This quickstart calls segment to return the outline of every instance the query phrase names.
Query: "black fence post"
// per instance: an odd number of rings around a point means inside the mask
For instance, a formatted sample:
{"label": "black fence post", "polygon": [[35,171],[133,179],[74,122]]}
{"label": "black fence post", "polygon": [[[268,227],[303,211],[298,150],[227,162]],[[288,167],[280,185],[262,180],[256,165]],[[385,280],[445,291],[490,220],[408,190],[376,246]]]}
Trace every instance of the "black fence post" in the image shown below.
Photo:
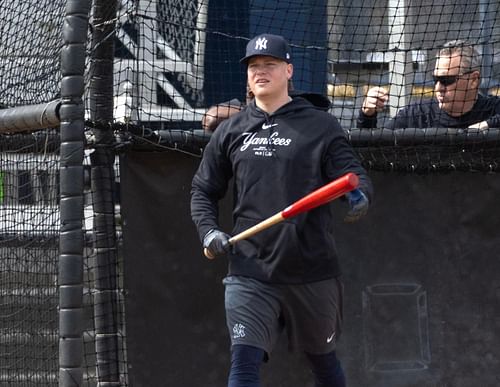
{"label": "black fence post", "polygon": [[115,24],[117,9],[117,0],[95,0],[93,10],[93,30],[90,60],[89,94],[90,118],[94,122],[103,124],[93,130],[95,141],[95,148],[90,156],[91,164],[91,185],[94,220],[93,232],[94,240],[95,265],[93,269],[94,283],[93,295],[94,299],[94,324],[98,387],[120,386],[119,354],[118,290],[117,277],[117,244],[115,218],[115,176],[114,169],[115,153],[113,147],[115,140],[113,131],[110,125],[113,121],[113,75]]}
{"label": "black fence post", "polygon": [[84,147],[84,106],[83,102],[85,55],[85,43],[87,37],[89,2],[80,0],[68,0],[66,7],[66,14],[62,32],[63,38],[63,46],[61,54],[61,63],[62,79],[61,84],[60,133],[61,139],[60,160],[60,253],[58,275],[59,297],[59,387],[81,386],[83,382],[83,325],[83,250],[84,246],[83,231],[83,169]]}

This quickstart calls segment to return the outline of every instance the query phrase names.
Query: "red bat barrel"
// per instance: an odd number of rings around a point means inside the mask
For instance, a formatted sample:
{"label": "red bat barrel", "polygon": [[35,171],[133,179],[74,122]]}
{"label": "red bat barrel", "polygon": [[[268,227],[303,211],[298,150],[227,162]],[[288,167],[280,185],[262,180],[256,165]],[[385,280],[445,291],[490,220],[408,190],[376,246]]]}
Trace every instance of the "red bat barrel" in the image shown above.
{"label": "red bat barrel", "polygon": [[282,218],[288,218],[309,210],[331,201],[339,197],[356,188],[359,183],[359,178],[353,173],[348,173],[343,176],[323,186],[302,198],[286,208],[281,212]]}

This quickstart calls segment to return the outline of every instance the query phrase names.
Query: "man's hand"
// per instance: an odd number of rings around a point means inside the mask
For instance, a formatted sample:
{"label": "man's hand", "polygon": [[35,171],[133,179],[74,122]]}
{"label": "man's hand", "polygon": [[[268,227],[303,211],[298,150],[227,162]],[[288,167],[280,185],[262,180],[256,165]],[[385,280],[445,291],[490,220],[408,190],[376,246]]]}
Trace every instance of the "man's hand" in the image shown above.
{"label": "man's hand", "polygon": [[469,129],[475,129],[484,130],[489,128],[487,121],[482,121],[475,124],[468,126]]}
{"label": "man's hand", "polygon": [[203,242],[203,246],[209,254],[210,258],[214,258],[216,257],[225,255],[229,250],[231,246],[229,243],[230,236],[222,231],[215,229],[211,229],[205,236]]}
{"label": "man's hand", "polygon": [[388,92],[385,88],[381,87],[373,87],[368,90],[367,95],[363,102],[361,109],[366,116],[372,116],[383,110],[385,105],[389,98]]}
{"label": "man's hand", "polygon": [[214,132],[218,125],[223,121],[233,115],[241,111],[242,107],[233,105],[219,104],[209,108],[202,118],[201,123],[203,129],[208,132]]}
{"label": "man's hand", "polygon": [[369,201],[365,194],[359,189],[355,189],[347,193],[346,197],[348,201],[350,209],[344,219],[344,221],[350,223],[354,222],[358,220],[367,213],[369,206]]}

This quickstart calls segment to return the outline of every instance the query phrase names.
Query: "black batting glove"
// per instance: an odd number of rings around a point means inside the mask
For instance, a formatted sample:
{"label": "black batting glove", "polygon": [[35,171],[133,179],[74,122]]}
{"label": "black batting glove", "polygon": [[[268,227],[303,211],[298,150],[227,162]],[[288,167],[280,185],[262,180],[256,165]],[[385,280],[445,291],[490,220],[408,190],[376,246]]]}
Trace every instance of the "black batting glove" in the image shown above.
{"label": "black batting glove", "polygon": [[367,213],[369,206],[369,200],[365,194],[359,189],[354,189],[345,195],[348,201],[350,209],[344,219],[345,222],[351,223],[357,221]]}
{"label": "black batting glove", "polygon": [[203,242],[203,246],[213,258],[225,255],[229,251],[231,246],[229,242],[230,237],[231,236],[221,231],[216,229],[211,229],[205,236]]}

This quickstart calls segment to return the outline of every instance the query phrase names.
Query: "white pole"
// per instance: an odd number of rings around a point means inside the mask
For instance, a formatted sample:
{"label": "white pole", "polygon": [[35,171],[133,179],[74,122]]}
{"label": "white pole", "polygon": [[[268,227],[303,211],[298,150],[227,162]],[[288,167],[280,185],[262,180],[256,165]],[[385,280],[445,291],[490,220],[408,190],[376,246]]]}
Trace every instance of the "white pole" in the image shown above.
{"label": "white pole", "polygon": [[[139,0],[138,5],[138,9],[139,19],[138,17],[139,35],[136,58],[139,64],[144,63],[153,63],[156,56],[156,22],[157,18],[156,5],[156,1],[144,0]],[[138,96],[141,100],[137,101],[136,107],[140,108],[143,103],[157,105],[155,74],[154,71],[147,73],[143,70],[139,70],[137,74],[138,81],[136,87],[139,91]]]}
{"label": "white pole", "polygon": [[203,87],[204,75],[204,66],[206,38],[206,29],[208,21],[208,0],[200,0],[198,5],[198,9],[196,21],[196,34],[194,51],[193,66],[193,70],[196,80],[194,87],[195,89],[199,90]]}
{"label": "white pole", "polygon": [[412,62],[411,53],[408,49],[409,45],[406,39],[406,33],[405,29],[406,25],[405,4],[405,0],[389,0],[388,11],[389,50],[392,54],[389,63],[389,85],[390,83],[389,98],[390,114],[392,118],[399,109],[407,104],[411,83],[413,79],[412,74],[413,70],[411,66]]}

